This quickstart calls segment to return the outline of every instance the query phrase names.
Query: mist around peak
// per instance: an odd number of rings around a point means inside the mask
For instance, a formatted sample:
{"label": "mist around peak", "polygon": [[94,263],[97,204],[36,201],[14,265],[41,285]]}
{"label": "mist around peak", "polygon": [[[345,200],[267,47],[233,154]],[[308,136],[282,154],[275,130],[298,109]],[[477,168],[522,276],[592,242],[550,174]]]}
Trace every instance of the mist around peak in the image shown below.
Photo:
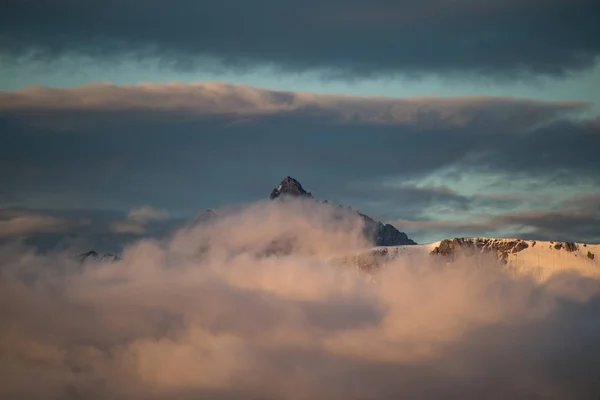
{"label": "mist around peak", "polygon": [[[353,211],[362,218],[364,226],[363,233],[367,240],[371,241],[373,245],[378,246],[412,245],[417,243],[409,238],[406,233],[400,231],[390,224],[385,224],[374,219],[358,211]],[[316,201],[311,192],[307,192],[300,183],[299,181],[287,175],[277,187],[273,189],[269,197],[272,200],[282,201],[292,199],[308,199]],[[328,204],[327,199],[322,202]]]}
{"label": "mist around peak", "polygon": [[236,209],[215,211],[220,216],[180,229],[165,240],[140,240],[126,248],[118,261],[81,264],[63,253],[42,254],[19,243],[0,247],[0,397],[36,399],[227,399],[250,398],[279,399],[336,399],[463,398],[594,399],[600,391],[597,373],[600,367],[599,281],[574,274],[559,274],[542,284],[526,276],[508,275],[496,257],[456,258],[452,263],[427,255],[395,258],[375,275],[366,276],[355,269],[330,262],[336,255],[358,252],[370,245],[363,236],[364,219],[347,209],[300,199],[283,202],[265,201]]}

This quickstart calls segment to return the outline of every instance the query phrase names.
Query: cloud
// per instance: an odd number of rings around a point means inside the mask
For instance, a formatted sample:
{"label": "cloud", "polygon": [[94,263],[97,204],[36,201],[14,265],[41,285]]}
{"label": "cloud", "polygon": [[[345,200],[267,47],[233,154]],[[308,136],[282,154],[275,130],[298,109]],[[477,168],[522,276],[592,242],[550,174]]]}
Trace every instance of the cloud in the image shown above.
{"label": "cloud", "polygon": [[128,213],[126,221],[115,221],[112,225],[112,230],[116,233],[122,233],[143,234],[147,233],[148,224],[158,221],[163,221],[169,217],[169,213],[167,211],[154,209],[148,206],[143,206],[133,209]]}
{"label": "cloud", "polygon": [[123,233],[142,234],[146,233],[146,230],[142,224],[137,223],[133,222],[122,221],[118,221],[112,224],[112,228],[115,233]]}
{"label": "cloud", "polygon": [[[448,237],[465,236],[486,236],[490,237],[503,236],[553,240],[573,240],[587,242],[600,242],[598,195],[594,193],[572,196],[564,198],[562,193],[546,190],[542,192],[536,190],[507,193],[486,192],[465,194],[453,189],[447,185],[434,185],[412,184],[396,179],[392,180],[375,181],[360,187],[353,187],[347,191],[350,200],[362,203],[366,209],[375,213],[401,230],[406,232],[418,242],[430,242]],[[451,179],[447,178],[448,185],[454,183]]]}
{"label": "cloud", "polygon": [[148,206],[140,206],[142,207],[135,208],[130,211],[128,215],[128,219],[138,222],[143,223],[143,224],[152,221],[159,221],[169,218],[169,213],[165,210],[158,210]]}
{"label": "cloud", "polygon": [[[473,214],[497,214],[528,209],[570,208],[559,203],[565,193],[596,193],[600,183],[600,165],[595,149],[600,148],[600,133],[593,121],[572,119],[588,106],[579,102],[554,102],[493,97],[425,98],[393,98],[319,95],[311,93],[276,91],[220,83],[172,84],[125,86],[95,84],[65,89],[33,88],[0,94],[0,140],[7,145],[0,147],[0,179],[3,183],[0,202],[7,207],[74,209],[78,208],[128,210],[151,200],[153,206],[179,216],[191,216],[199,210],[254,201],[266,197],[285,175],[294,176],[319,198],[354,207],[380,220],[438,220],[453,212],[458,219],[471,218]],[[142,231],[131,224],[118,227],[120,231]],[[519,193],[523,198],[499,196],[492,193]],[[577,235],[587,242],[597,239]]]}
{"label": "cloud", "polygon": [[55,217],[34,212],[11,210],[0,210],[0,238],[15,237],[25,237],[34,234],[53,232],[64,232],[67,227],[66,221]]}
{"label": "cloud", "polygon": [[596,170],[600,168],[600,163],[597,159],[595,150],[600,140],[600,130],[588,121],[581,122],[564,119],[538,128],[520,136],[510,136],[503,138],[496,138],[494,146],[464,159],[462,163],[464,168],[480,171],[505,169],[517,177],[522,173],[540,175],[552,171],[555,178],[548,184],[555,184],[559,182],[567,182],[575,180],[587,170]]}
{"label": "cloud", "polygon": [[[40,255],[25,247],[0,246],[0,340],[1,358],[0,395],[9,398],[66,398],[210,399],[257,398],[297,399],[432,398],[582,398],[598,392],[597,368],[600,352],[597,342],[600,282],[574,274],[556,275],[543,284],[526,277],[511,276],[491,259],[464,259],[450,266],[428,258],[400,258],[369,281],[352,269],[330,264],[331,256],[356,252],[365,245],[360,237],[361,219],[338,207],[300,202],[266,202],[219,213],[224,217],[181,231],[164,241],[142,240],[130,245],[119,262],[80,267],[60,254]],[[283,246],[277,256],[268,250],[278,243]]]}
{"label": "cloud", "polygon": [[600,241],[600,213],[591,211],[579,209],[565,209],[561,210],[532,210],[510,213],[494,218],[495,223],[508,225],[530,227],[534,229],[534,234],[539,238],[553,238],[553,240],[572,240],[585,241],[585,237],[594,242]]}
{"label": "cloud", "polygon": [[170,217],[166,211],[154,209],[147,206],[133,208],[130,213],[111,210],[77,209],[73,210],[39,209],[6,209],[0,210],[0,245],[17,241],[36,247],[41,253],[58,252],[69,252],[75,254],[88,251],[93,249],[101,253],[106,252],[116,253],[121,251],[127,245],[143,237],[162,238],[171,233],[173,229],[184,224],[184,219]]}
{"label": "cloud", "polygon": [[570,198],[564,202],[563,206],[568,207],[573,207],[582,208],[586,210],[600,212],[600,193],[587,193],[589,194],[577,195]]}
{"label": "cloud", "polygon": [[489,231],[495,227],[490,224],[484,222],[468,221],[468,222],[453,220],[406,220],[403,219],[394,221],[397,225],[408,231],[415,231],[430,230],[438,232],[443,231],[453,232],[456,233],[468,231],[481,231],[479,232]]}
{"label": "cloud", "polygon": [[56,2],[27,2],[14,0],[0,18],[0,34],[5,58],[33,55],[44,62],[66,54],[89,57],[96,62],[121,62],[127,58],[157,60],[161,65],[178,69],[227,68],[236,70],[270,66],[286,71],[325,70],[328,77],[348,77],[390,73],[440,73],[472,72],[494,77],[539,74],[564,76],[570,72],[591,66],[600,52],[596,19],[598,6],[595,0],[509,1],[493,0],[483,4],[469,0],[455,1],[451,7],[441,0],[370,1],[312,0],[299,5],[284,4],[274,0],[263,0],[256,4],[235,0],[213,3],[182,0],[171,6],[157,0],[146,2],[143,7],[133,0],[118,2],[111,1],[100,6],[91,1],[63,0]]}
{"label": "cloud", "polygon": [[577,208],[553,209],[533,209],[492,214],[478,214],[474,212],[449,219],[441,219],[437,220],[427,219],[416,220],[398,219],[394,221],[395,226],[419,239],[419,235],[437,236],[441,238],[447,236],[505,236],[521,238],[543,240],[572,241],[594,243],[600,242],[600,212],[583,207]]}
{"label": "cloud", "polygon": [[81,113],[88,119],[94,121],[98,113],[129,117],[130,121],[139,121],[139,116],[154,119],[161,116],[166,121],[178,121],[201,118],[227,117],[231,119],[273,116],[306,116],[316,118],[330,118],[334,121],[352,124],[414,125],[424,128],[462,126],[476,124],[495,127],[500,124],[507,130],[524,129],[551,121],[560,116],[585,110],[590,104],[576,101],[545,101],[504,97],[473,96],[469,97],[431,97],[397,98],[331,95],[262,89],[244,85],[213,82],[199,82],[191,84],[171,83],[144,83],[136,85],[116,85],[104,83],[94,83],[72,88],[52,88],[33,86],[20,90],[0,92],[0,113],[7,115],[21,115],[28,118],[34,116],[38,119],[50,113],[59,115]]}

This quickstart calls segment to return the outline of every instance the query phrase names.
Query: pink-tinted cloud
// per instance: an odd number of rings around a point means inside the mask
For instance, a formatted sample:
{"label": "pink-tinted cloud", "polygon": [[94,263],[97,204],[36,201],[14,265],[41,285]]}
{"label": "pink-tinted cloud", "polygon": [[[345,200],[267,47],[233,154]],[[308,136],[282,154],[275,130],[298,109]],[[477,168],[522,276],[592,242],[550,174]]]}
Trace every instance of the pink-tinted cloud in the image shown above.
{"label": "pink-tinted cloud", "polygon": [[[536,282],[530,275],[512,276],[494,259],[462,259],[451,265],[425,254],[420,257],[400,257],[371,277],[332,262],[332,257],[363,251],[359,216],[334,206],[296,202],[269,202],[229,212],[218,219],[186,229],[163,241],[142,240],[130,245],[118,262],[81,265],[58,254],[41,255],[20,246],[0,246],[0,397],[11,399],[32,398],[138,399],[142,400],[271,398],[285,400],[435,398],[504,398],[560,399],[582,398],[598,389],[595,367],[600,350],[596,344],[600,326],[594,322],[599,305],[600,281],[574,273],[561,275],[554,270],[546,283]],[[266,251],[284,237],[286,250],[275,255]]]}
{"label": "pink-tinted cloud", "polygon": [[68,224],[66,220],[41,213],[24,211],[4,211],[0,210],[0,238],[15,237],[25,237],[34,234],[54,232],[65,232],[68,228]]}
{"label": "pink-tinted cloud", "polygon": [[154,209],[154,208],[147,206],[142,206],[133,209],[129,212],[126,219],[113,222],[111,225],[113,232],[118,233],[122,233],[143,234],[147,232],[147,224],[158,221],[163,221],[169,218],[169,213],[165,210]]}
{"label": "pink-tinted cloud", "polygon": [[200,82],[189,84],[176,83],[127,85],[120,86],[104,83],[95,83],[72,88],[52,88],[33,86],[18,91],[0,92],[0,114],[17,115],[28,115],[33,119],[40,114],[46,115],[54,113],[114,113],[121,117],[138,113],[149,114],[153,117],[174,118],[203,118],[225,116],[236,119],[287,114],[331,116],[335,121],[351,124],[415,125],[422,127],[454,127],[480,123],[491,130],[501,127],[507,131],[529,128],[552,120],[558,117],[584,110],[588,103],[573,101],[546,101],[505,97],[474,96],[470,97],[419,97],[393,98],[366,96],[321,95],[312,93],[269,90],[247,86],[213,82]]}

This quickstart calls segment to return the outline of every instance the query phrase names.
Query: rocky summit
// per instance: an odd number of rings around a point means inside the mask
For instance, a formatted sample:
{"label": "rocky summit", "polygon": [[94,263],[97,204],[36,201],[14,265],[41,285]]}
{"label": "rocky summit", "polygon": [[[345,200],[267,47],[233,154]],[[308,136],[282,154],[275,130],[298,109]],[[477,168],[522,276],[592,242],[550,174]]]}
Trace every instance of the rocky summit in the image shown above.
{"label": "rocky summit", "polygon": [[290,176],[286,176],[276,188],[271,192],[270,197],[271,200],[279,198],[283,198],[287,196],[294,197],[307,197],[312,198],[312,194],[306,191],[298,181]]}
{"label": "rocky summit", "polygon": [[[353,211],[364,220],[364,233],[374,246],[391,246],[416,245],[417,243],[409,238],[406,233],[400,231],[390,224],[385,224],[357,211]],[[280,201],[289,198],[305,198],[317,201],[310,192],[305,190],[299,181],[287,175],[277,187],[272,190],[269,198],[274,201],[276,200]],[[212,222],[219,217],[219,214],[212,210],[208,209],[196,215],[184,228],[191,229],[200,225],[205,225]],[[102,255],[93,250],[86,253],[79,254],[79,258],[81,262],[88,261],[119,261],[119,256],[108,253]],[[271,245],[266,251],[267,254],[284,253],[286,249],[291,246],[283,239]]]}
{"label": "rocky summit", "polygon": [[[370,239],[375,246],[384,246],[413,245],[417,243],[412,240],[403,232],[401,232],[392,225],[379,222],[364,214],[356,212],[364,221],[365,226],[364,229],[365,236]],[[270,193],[270,200],[278,199],[282,199],[286,197],[297,197],[314,198],[311,193],[306,191],[302,186],[299,181],[287,175],[274,190]]]}

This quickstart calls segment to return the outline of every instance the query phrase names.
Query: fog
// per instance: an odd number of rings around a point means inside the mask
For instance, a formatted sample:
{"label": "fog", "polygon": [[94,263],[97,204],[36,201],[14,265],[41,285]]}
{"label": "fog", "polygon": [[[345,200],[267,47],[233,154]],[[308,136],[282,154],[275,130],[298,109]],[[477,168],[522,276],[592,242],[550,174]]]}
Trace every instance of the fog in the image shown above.
{"label": "fog", "polygon": [[556,275],[543,284],[507,273],[503,265],[493,258],[461,258],[450,264],[430,256],[397,258],[371,276],[330,261],[336,257],[360,251],[370,246],[362,236],[362,220],[350,210],[310,201],[260,202],[236,209],[218,210],[219,217],[188,224],[165,240],[143,239],[127,247],[116,263],[80,262],[68,251],[43,253],[17,242],[0,247],[0,397],[6,399],[401,399],[430,398],[485,399],[597,399],[600,394],[600,281],[572,274]]}

